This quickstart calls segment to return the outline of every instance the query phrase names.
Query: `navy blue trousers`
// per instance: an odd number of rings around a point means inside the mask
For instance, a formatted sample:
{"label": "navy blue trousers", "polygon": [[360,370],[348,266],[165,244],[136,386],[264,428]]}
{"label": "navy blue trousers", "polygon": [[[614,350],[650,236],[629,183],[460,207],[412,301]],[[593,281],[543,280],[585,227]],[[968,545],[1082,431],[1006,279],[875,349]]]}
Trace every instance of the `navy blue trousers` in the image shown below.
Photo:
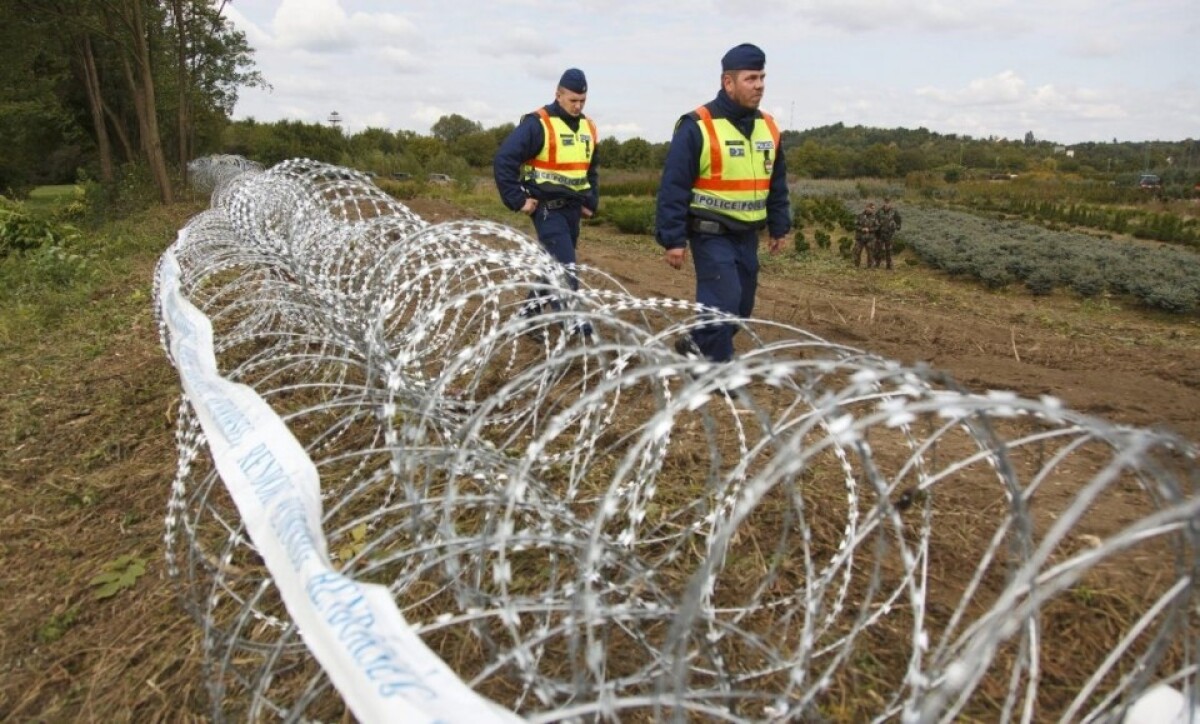
{"label": "navy blue trousers", "polygon": [[[546,209],[541,207],[533,213],[532,217],[538,240],[546,251],[555,259],[564,265],[574,265],[576,261],[576,249],[580,232],[582,210],[580,206],[572,204],[559,209]],[[555,310],[561,308],[557,299],[546,299],[546,293],[534,291],[529,294],[526,310],[526,317],[542,312],[543,305],[548,305]],[[568,282],[571,290],[578,290],[579,283],[577,275],[572,271],[568,271]],[[590,332],[590,325],[586,325],[584,330]],[[542,281],[549,283],[548,279]]]}
{"label": "navy blue trousers", "polygon": [[[754,309],[759,268],[757,231],[719,235],[699,234],[693,237],[690,244],[696,273],[696,302],[742,318],[750,317]],[[707,359],[719,362],[729,361],[733,356],[733,338],[738,326],[728,323],[710,323],[692,331],[693,340]]]}
{"label": "navy blue trousers", "polygon": [[[576,249],[580,232],[582,209],[577,205],[571,205],[553,210],[539,208],[532,216],[538,240],[551,256],[564,265],[576,264]],[[576,275],[570,274],[570,283],[573,290],[578,290],[578,281]]]}

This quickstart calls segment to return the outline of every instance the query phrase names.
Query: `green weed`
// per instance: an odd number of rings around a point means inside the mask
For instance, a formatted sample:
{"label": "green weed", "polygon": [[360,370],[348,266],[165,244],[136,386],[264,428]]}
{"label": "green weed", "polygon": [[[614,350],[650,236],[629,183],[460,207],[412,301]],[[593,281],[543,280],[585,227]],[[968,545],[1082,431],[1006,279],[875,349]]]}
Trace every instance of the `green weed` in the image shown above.
{"label": "green weed", "polygon": [[93,589],[93,598],[99,600],[110,598],[125,590],[132,588],[146,571],[146,560],[131,554],[125,554],[104,565],[102,572],[92,578],[88,585]]}

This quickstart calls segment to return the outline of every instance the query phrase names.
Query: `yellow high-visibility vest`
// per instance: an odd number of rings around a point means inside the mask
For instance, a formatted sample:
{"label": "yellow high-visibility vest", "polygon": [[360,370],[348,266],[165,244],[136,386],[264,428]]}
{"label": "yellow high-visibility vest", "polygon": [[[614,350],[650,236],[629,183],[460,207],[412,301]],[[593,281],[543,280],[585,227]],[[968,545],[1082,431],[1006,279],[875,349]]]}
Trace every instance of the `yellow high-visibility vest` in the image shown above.
{"label": "yellow high-visibility vest", "polygon": [[755,120],[751,136],[748,140],[728,119],[714,118],[706,106],[701,106],[694,111],[702,136],[702,146],[699,164],[699,174],[694,183],[690,208],[719,214],[750,225],[759,225],[767,219],[767,201],[772,173],[780,148],[780,133],[774,119],[765,112]]}
{"label": "yellow high-visibility vest", "polygon": [[526,161],[522,168],[522,179],[535,184],[547,184],[561,186],[577,192],[586,192],[591,188],[587,175],[598,138],[595,123],[589,118],[583,116],[578,131],[573,131],[563,119],[549,114],[544,107],[536,112],[543,126],[545,140],[541,150],[537,156]]}

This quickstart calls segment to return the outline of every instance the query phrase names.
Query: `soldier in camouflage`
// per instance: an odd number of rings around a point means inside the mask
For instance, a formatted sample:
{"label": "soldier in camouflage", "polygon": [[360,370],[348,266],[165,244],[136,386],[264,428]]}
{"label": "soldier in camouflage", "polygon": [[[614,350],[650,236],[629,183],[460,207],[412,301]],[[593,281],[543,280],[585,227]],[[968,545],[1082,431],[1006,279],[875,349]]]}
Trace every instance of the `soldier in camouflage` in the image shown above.
{"label": "soldier in camouflage", "polygon": [[891,205],[890,198],[884,198],[882,206],[876,214],[877,226],[877,243],[872,266],[878,267],[882,261],[889,270],[893,269],[892,256],[892,241],[896,232],[900,230],[902,221],[899,212]]}
{"label": "soldier in camouflage", "polygon": [[853,251],[854,263],[856,267],[861,266],[861,260],[864,250],[866,251],[868,268],[876,265],[875,254],[875,247],[877,242],[878,220],[874,202],[868,202],[864,210],[856,217],[855,228],[855,240]]}

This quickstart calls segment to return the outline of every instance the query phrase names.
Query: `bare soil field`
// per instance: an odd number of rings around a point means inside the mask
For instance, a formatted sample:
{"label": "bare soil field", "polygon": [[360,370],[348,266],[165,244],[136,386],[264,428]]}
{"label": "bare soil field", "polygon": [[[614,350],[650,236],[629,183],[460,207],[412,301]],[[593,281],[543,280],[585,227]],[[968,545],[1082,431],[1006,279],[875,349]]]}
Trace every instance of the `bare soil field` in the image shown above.
{"label": "bare soil field", "polygon": [[[162,545],[168,490],[175,472],[175,413],[179,382],[162,352],[150,308],[149,285],[156,258],[139,259],[126,287],[108,290],[114,296],[136,298],[146,309],[131,327],[107,330],[83,365],[55,363],[60,349],[88,337],[68,322],[33,349],[0,348],[0,360],[9,382],[0,409],[5,444],[0,456],[0,589],[6,594],[0,624],[0,721],[196,721],[209,719],[200,629],[184,609],[164,571]],[[1122,424],[1165,427],[1193,441],[1200,440],[1200,319],[1140,311],[1118,300],[1085,302],[1066,292],[1037,298],[1020,289],[994,291],[910,264],[902,255],[894,271],[856,269],[834,259],[800,264],[786,256],[771,261],[764,252],[756,316],[799,326],[821,337],[906,363],[928,362],[971,390],[1012,390],[1025,397],[1056,396],[1072,409]],[[652,240],[597,226],[584,229],[579,261],[610,273],[635,295],[692,299],[694,280],[689,263],[682,272],[669,269]],[[95,577],[126,554],[145,562],[145,573],[114,595],[99,598]],[[416,200],[407,203],[431,223],[473,214],[446,201]],[[529,232],[528,223],[515,216],[507,222]],[[194,209],[178,208],[180,226]]]}

